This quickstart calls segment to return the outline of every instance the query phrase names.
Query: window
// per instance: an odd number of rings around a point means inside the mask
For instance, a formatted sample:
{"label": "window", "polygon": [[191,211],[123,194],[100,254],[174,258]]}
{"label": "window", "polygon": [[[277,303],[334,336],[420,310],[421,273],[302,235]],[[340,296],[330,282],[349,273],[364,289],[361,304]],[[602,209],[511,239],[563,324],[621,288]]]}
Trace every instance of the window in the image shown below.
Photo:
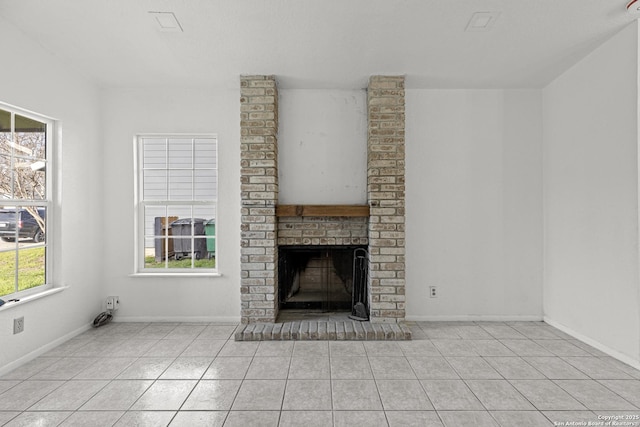
{"label": "window", "polygon": [[52,165],[50,161],[52,149],[53,121],[0,103],[0,296],[4,299],[21,297],[44,289],[50,281],[49,277],[52,270],[48,266],[50,242],[49,226],[53,192],[51,188]]}
{"label": "window", "polygon": [[216,216],[217,194],[217,139],[213,136],[189,135],[172,136],[142,135],[137,138],[137,182],[136,186],[137,202],[137,272],[152,273],[201,273],[214,272],[216,268]]}

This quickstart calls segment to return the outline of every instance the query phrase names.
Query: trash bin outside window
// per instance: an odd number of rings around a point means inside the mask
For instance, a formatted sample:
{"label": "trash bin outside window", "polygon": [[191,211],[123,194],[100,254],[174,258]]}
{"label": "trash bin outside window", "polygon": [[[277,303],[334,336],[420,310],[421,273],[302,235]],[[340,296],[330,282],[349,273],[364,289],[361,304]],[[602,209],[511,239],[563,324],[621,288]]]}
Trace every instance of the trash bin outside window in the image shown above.
{"label": "trash bin outside window", "polygon": [[215,256],[215,251],[216,243],[215,239],[216,231],[215,218],[205,222],[205,233],[207,237],[206,241],[207,243],[208,258],[211,258]]}
{"label": "trash bin outside window", "polygon": [[155,237],[154,242],[154,246],[155,262],[161,262],[168,258],[174,256],[173,239],[169,238],[167,242],[167,236],[172,236],[172,231],[169,224],[179,219],[177,216],[171,216],[167,217],[154,217],[154,235],[163,237]]}
{"label": "trash bin outside window", "polygon": [[[193,255],[195,259],[200,259],[207,255],[207,245],[204,238],[199,238],[196,236],[205,236],[204,224],[206,220],[201,218],[183,218],[171,223],[171,229],[174,242],[174,251],[176,260],[192,256],[192,250],[193,248]],[[194,244],[192,248],[192,225],[193,227]]]}

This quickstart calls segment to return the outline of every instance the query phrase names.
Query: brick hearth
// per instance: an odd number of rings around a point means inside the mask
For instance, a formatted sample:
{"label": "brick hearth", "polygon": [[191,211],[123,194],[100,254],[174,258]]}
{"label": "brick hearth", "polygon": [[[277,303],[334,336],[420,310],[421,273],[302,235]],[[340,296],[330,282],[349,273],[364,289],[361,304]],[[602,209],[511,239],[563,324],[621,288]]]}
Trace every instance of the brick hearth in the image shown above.
{"label": "brick hearth", "polygon": [[411,340],[412,336],[410,328],[402,323],[378,323],[351,321],[286,321],[284,322],[263,324],[257,323],[240,326],[236,331],[234,337],[236,341],[283,341],[288,340],[311,341],[346,341],[365,340],[396,341]]}

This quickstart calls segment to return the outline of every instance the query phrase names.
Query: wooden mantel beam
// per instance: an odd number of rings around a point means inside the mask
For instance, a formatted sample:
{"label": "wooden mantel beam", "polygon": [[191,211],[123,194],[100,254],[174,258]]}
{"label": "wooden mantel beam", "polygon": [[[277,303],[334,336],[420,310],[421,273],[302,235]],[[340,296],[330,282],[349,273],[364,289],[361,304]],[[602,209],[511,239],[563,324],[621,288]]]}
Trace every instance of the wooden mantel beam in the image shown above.
{"label": "wooden mantel beam", "polygon": [[276,208],[276,216],[283,217],[297,217],[302,216],[325,217],[369,217],[369,205],[278,205]]}

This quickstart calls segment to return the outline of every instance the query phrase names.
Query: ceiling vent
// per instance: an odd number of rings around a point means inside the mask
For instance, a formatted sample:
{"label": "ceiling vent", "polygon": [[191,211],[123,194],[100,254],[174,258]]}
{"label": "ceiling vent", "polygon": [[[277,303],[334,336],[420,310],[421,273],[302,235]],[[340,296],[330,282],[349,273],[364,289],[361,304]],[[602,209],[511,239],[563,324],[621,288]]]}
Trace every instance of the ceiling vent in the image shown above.
{"label": "ceiling vent", "polygon": [[496,21],[500,15],[500,12],[475,12],[469,21],[465,30],[467,32],[484,32],[489,31],[493,28]]}
{"label": "ceiling vent", "polygon": [[183,32],[182,28],[174,13],[172,12],[153,12],[148,12],[154,21],[158,30],[164,32]]}

